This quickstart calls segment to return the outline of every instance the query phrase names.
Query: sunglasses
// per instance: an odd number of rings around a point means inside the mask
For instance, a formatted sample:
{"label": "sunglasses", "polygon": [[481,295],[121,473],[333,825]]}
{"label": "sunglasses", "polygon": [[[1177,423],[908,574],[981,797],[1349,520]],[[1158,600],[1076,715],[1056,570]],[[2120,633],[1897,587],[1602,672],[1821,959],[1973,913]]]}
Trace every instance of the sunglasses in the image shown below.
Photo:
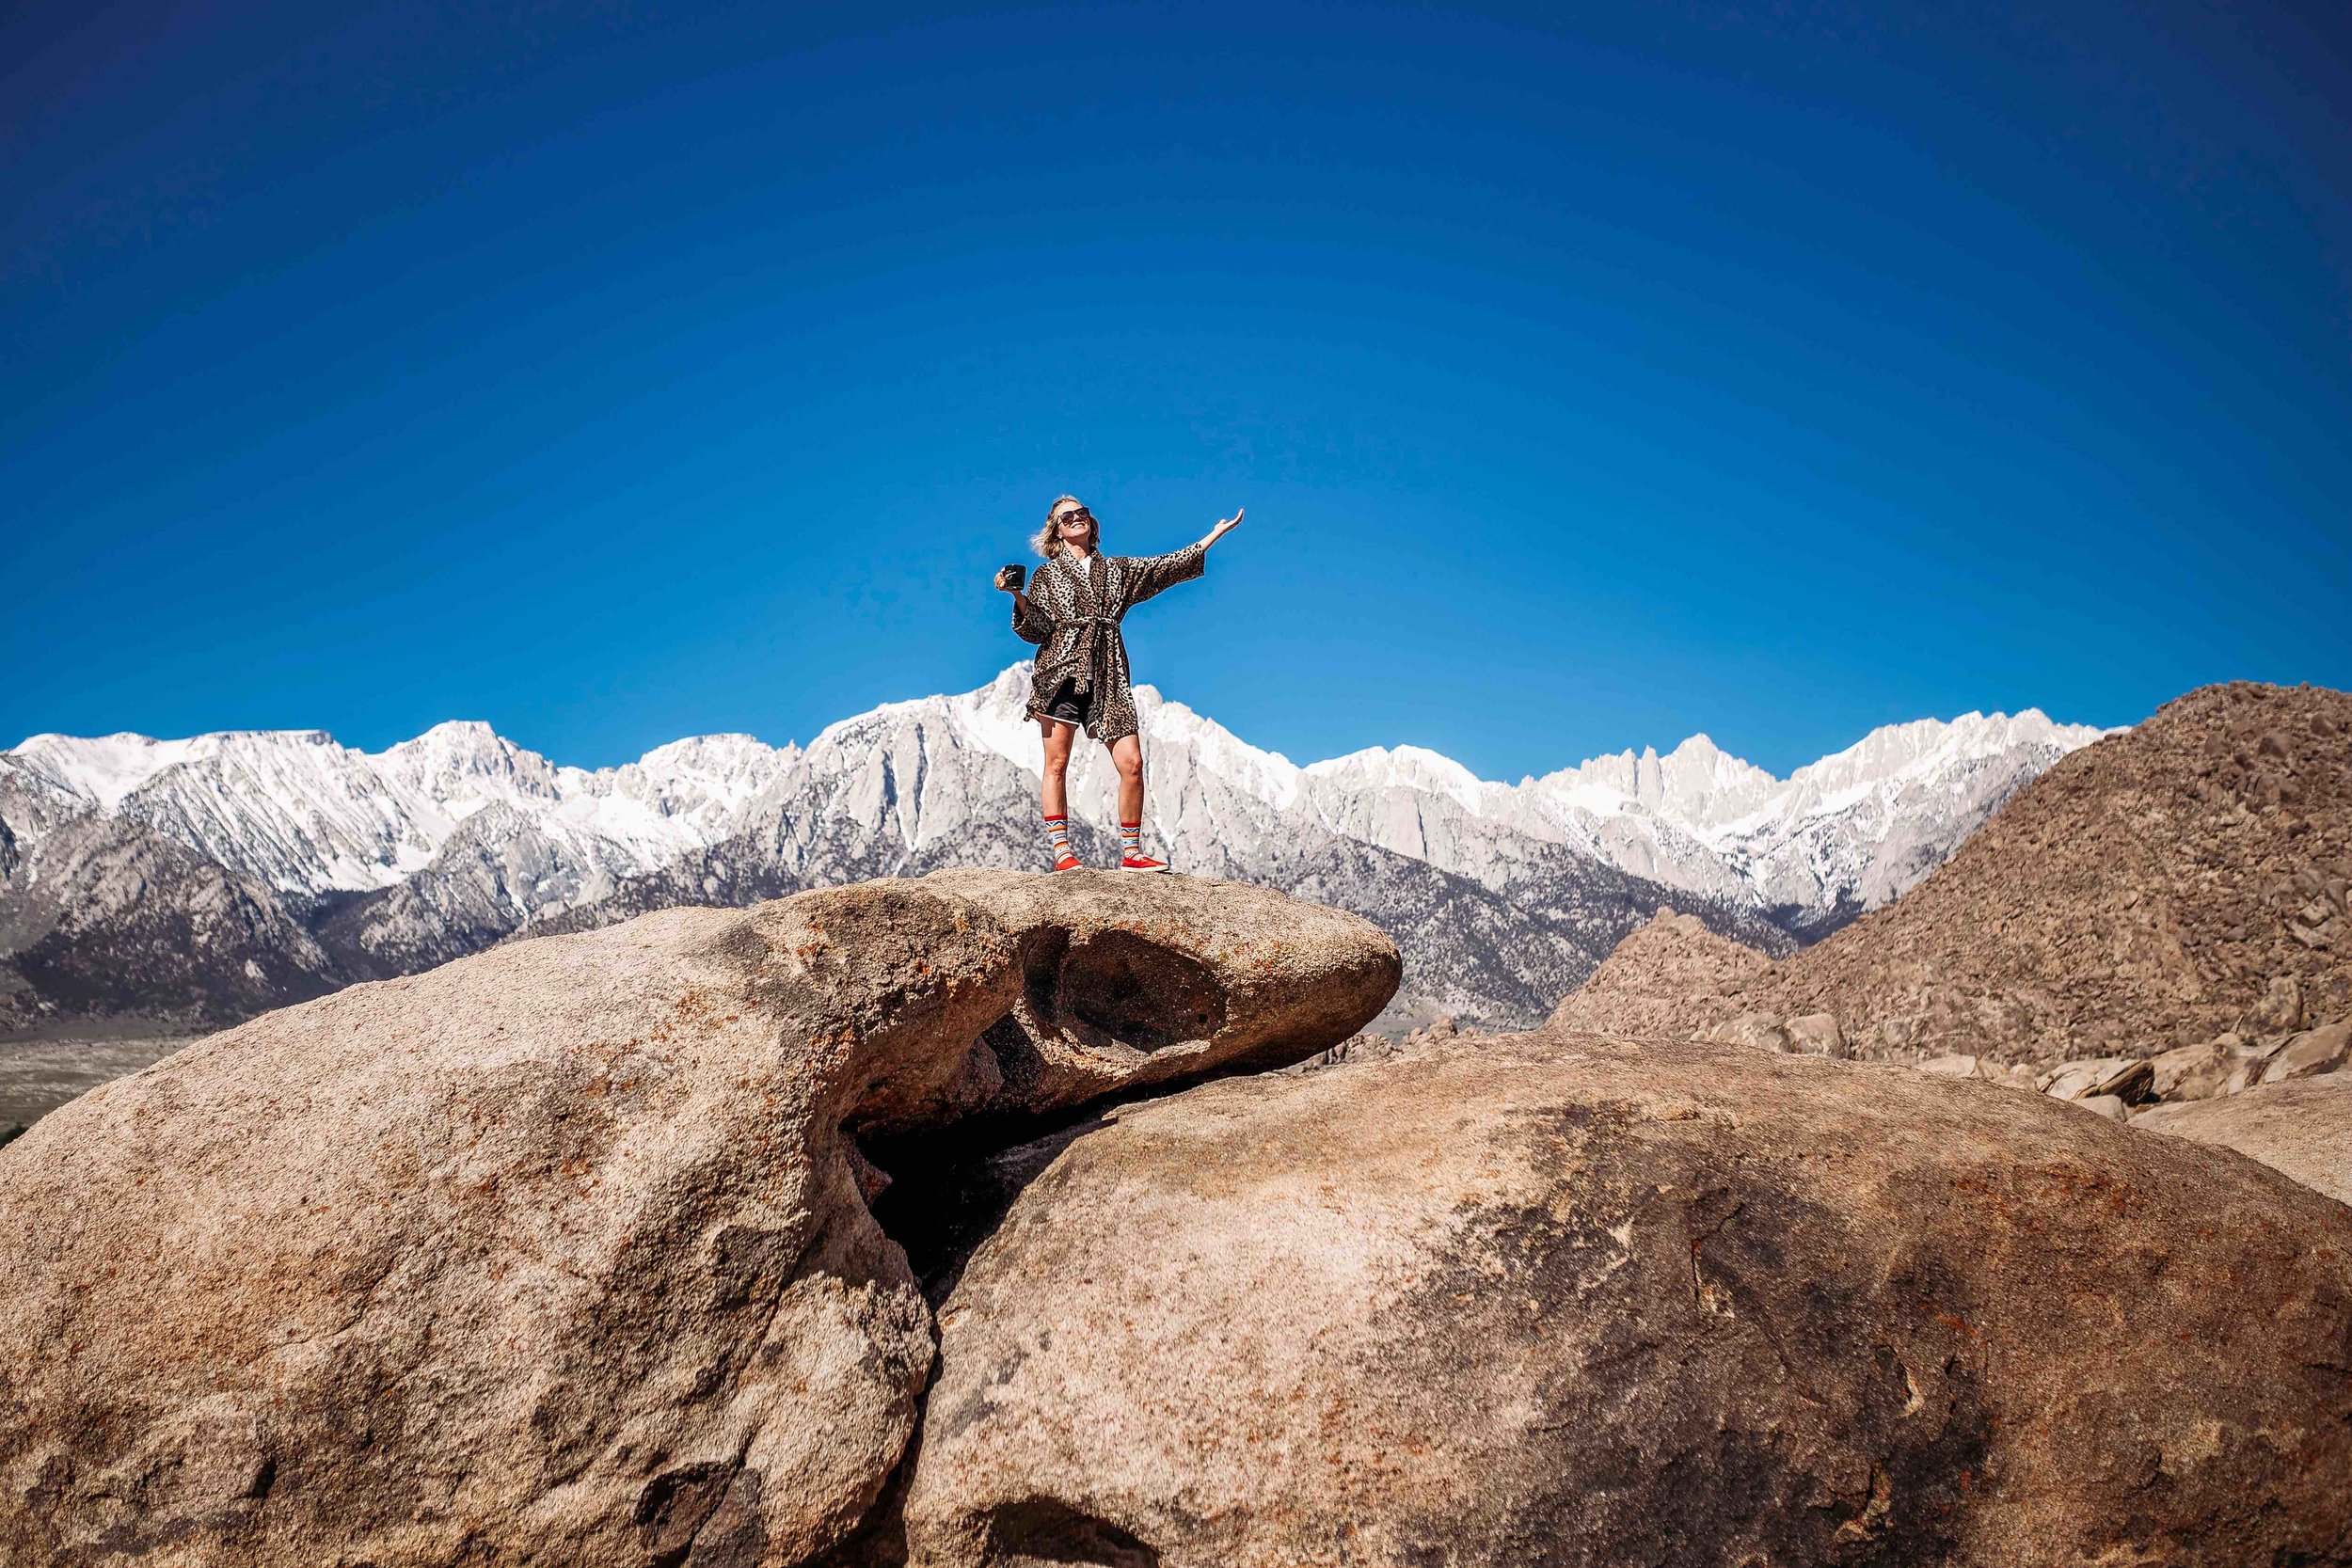
{"label": "sunglasses", "polygon": [[1091,523],[1095,520],[1089,510],[1082,506],[1073,511],[1061,514],[1057,519],[1057,525],[1077,521]]}

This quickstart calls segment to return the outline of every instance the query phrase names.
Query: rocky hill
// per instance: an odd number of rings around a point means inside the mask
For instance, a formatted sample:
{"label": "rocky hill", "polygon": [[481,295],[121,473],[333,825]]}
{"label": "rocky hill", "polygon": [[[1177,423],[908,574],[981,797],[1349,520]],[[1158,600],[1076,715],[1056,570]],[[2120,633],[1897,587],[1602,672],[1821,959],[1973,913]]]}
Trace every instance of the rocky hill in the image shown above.
{"label": "rocky hill", "polygon": [[2139,1057],[2204,1047],[2218,1058],[2267,1050],[2352,1012],[2352,694],[2238,683],[2201,689],[2167,705],[2142,725],[2075,752],[2037,779],[1915,890],[1817,944],[1771,963],[1680,919],[1661,918],[1632,937],[1554,1015],[1559,1024],[1657,1034],[1784,1033],[1796,1023],[1855,1055],[1911,1059],[1962,1053],[2043,1069],[2074,1058]]}
{"label": "rocky hill", "polygon": [[[1028,673],[1018,664],[972,692],[889,704],[829,726],[805,747],[726,735],[675,742],[618,768],[563,768],[474,723],[450,723],[376,753],[346,748],[320,731],[232,733],[180,740],[40,736],[0,756],[0,1032],[41,1022],[129,1015],[213,1026],[357,981],[414,973],[525,932],[586,928],[675,904],[740,905],[805,889],[961,865],[1035,867],[1038,735],[1021,717]],[[1896,895],[1938,862],[2017,785],[2097,732],[2028,714],[1893,725],[1783,780],[1692,737],[1667,754],[1625,752],[1505,786],[1422,749],[1375,750],[1301,768],[1142,688],[1152,831],[1180,869],[1294,891],[1383,921],[1406,946],[1407,979],[1382,1027],[1399,1031],[1445,1013],[1491,1028],[1534,1022],[1658,906],[1675,908],[1767,951],[1782,952]],[[1071,782],[1081,850],[1104,863],[1115,776],[1098,748],[1082,748]]]}

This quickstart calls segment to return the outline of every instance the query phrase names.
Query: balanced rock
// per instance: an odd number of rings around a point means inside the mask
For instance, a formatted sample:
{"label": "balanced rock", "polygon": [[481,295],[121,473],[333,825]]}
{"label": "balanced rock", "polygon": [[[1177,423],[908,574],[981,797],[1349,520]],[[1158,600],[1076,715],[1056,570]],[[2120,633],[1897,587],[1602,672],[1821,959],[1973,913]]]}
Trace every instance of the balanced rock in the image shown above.
{"label": "balanced rock", "polygon": [[978,1115],[1039,1113],[1148,1080],[1309,1056],[1370,1021],[1397,983],[1396,949],[1368,923],[1250,886],[1174,879],[965,873],[814,892],[746,911],[672,910],[598,932],[515,943],[413,978],[355,988],[210,1038],[54,1113],[0,1156],[0,1560],[25,1567],[109,1560],[237,1564],[544,1562],[580,1565],[794,1563],[833,1544],[860,1519],[902,1455],[933,1358],[932,1322],[905,1259],[866,1208],[882,1180],[852,1140]]}
{"label": "balanced rock", "polygon": [[986,1037],[1007,1082],[988,1108],[1034,1111],[1203,1074],[1286,1066],[1349,1037],[1387,1004],[1402,975],[1394,942],[1367,921],[1248,883],[1192,877],[1162,877],[1145,898],[1137,895],[1130,874],[1108,872],[1016,876],[987,870],[950,870],[926,877],[923,884],[978,904],[1013,929],[1033,934],[1027,979],[1008,1019]]}
{"label": "balanced rock", "polygon": [[2133,1117],[2134,1128],[2231,1148],[2345,1204],[2352,1204],[2352,1073],[2340,1072],[2259,1087],[2222,1099],[2153,1107]]}
{"label": "balanced rock", "polygon": [[[1220,1564],[2031,1563],[2341,1561],[2352,1538],[2352,1212],[2228,1151],[2148,1135],[1993,1085],[1725,1046],[1544,1031],[1333,1072],[1227,1080],[1137,1106],[1061,1143],[966,1266],[941,1311],[942,1356],[904,1513],[912,1561],[943,1568],[1017,1563]],[[2161,1359],[2116,1354],[2119,1332]]]}
{"label": "balanced rock", "polygon": [[2099,1097],[2114,1097],[2121,1102],[2145,1097],[2153,1079],[2153,1069],[2149,1060],[2122,1057],[2104,1057],[2064,1064],[2051,1072],[2042,1087],[2048,1096],[2065,1101],[2085,1101]]}

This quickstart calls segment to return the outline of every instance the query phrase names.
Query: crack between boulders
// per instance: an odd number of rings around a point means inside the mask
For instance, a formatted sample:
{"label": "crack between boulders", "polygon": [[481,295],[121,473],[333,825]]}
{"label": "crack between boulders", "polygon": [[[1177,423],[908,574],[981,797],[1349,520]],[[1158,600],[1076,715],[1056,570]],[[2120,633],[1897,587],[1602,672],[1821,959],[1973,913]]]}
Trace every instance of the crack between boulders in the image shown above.
{"label": "crack between boulders", "polygon": [[[1110,1125],[1125,1108],[1179,1094],[1216,1079],[1257,1069],[1135,1085],[1057,1111],[981,1114],[927,1131],[867,1136],[852,1132],[853,1117],[841,1127],[858,1155],[891,1179],[886,1188],[863,1200],[881,1236],[898,1248],[924,1297],[934,1342],[932,1364],[914,1402],[914,1421],[905,1446],[875,1497],[836,1543],[805,1560],[803,1568],[856,1562],[850,1556],[891,1528],[890,1513],[902,1497],[919,1456],[931,1397],[942,1369],[940,1311],[961,1279],[965,1262],[993,1237],[1023,1193],[1052,1167],[1072,1141]],[[963,1234],[946,1227],[937,1237],[910,1233],[906,1221],[917,1215],[935,1217],[960,1201],[977,1193],[990,1197],[993,1211]],[[1033,1169],[993,1196],[985,1167],[1009,1151],[1057,1139],[1062,1141]],[[950,1203],[912,1203],[914,1195],[938,1196],[946,1188]],[[696,1536],[708,1522],[707,1516],[695,1526]]]}

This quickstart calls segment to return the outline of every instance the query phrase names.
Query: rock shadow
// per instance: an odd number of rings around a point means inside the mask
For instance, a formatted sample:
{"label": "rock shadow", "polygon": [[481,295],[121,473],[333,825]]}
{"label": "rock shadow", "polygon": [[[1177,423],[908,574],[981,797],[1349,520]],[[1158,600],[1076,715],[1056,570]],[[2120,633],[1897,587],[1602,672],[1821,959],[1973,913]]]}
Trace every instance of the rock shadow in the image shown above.
{"label": "rock shadow", "polygon": [[[889,1179],[870,1203],[872,1213],[885,1234],[901,1246],[930,1307],[935,1312],[953,1291],[969,1259],[996,1230],[1018,1197],[1073,1142],[1107,1125],[1111,1112],[1104,1110],[1040,1135],[1029,1123],[1027,1140],[1006,1147],[987,1136],[988,1128],[959,1135],[956,1129],[865,1139],[859,1144],[866,1159]],[[1009,1124],[994,1123],[1000,1138]]]}

